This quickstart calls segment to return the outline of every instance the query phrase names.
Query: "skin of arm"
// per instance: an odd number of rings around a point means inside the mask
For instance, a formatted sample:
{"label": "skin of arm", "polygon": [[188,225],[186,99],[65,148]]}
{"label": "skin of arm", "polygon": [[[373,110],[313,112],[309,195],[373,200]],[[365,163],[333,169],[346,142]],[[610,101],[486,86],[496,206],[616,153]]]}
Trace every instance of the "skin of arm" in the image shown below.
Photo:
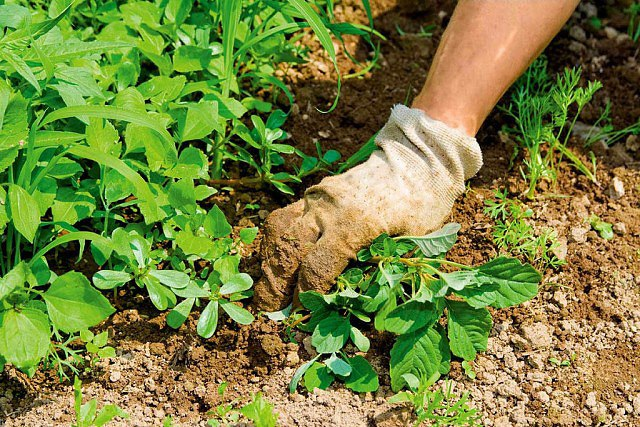
{"label": "skin of arm", "polygon": [[462,130],[470,136],[474,136],[485,119],[504,93],[543,50],[566,22],[578,4],[579,0],[460,0],[445,31],[432,63],[425,85],[411,106],[425,111],[430,117]]}

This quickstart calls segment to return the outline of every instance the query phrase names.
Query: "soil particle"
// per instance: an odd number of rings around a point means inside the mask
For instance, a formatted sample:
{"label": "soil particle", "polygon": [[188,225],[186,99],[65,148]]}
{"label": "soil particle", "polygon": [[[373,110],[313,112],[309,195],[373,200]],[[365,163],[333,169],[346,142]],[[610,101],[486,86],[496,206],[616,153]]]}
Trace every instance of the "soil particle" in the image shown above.
{"label": "soil particle", "polygon": [[608,194],[613,200],[617,200],[621,198],[625,195],[625,189],[624,184],[618,177],[614,177],[611,182],[608,188]]}
{"label": "soil particle", "polygon": [[538,349],[547,348],[551,346],[553,339],[553,335],[552,335],[548,325],[540,322],[530,325],[526,325],[522,326],[522,332],[523,336],[529,344],[533,349]]}

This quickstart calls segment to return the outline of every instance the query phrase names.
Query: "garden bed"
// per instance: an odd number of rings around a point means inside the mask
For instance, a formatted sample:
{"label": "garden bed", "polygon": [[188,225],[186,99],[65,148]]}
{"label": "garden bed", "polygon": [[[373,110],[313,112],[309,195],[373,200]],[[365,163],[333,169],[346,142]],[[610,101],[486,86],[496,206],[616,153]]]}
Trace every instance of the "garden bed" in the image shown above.
{"label": "garden bed", "polygon": [[[557,255],[568,263],[556,270],[546,270],[538,297],[517,307],[495,311],[488,349],[475,360],[476,380],[466,378],[459,362],[452,362],[451,378],[456,392],[469,391],[471,404],[480,410],[486,426],[640,425],[640,141],[631,139],[610,147],[596,146],[598,186],[565,164],[561,164],[557,186],[526,205],[533,209],[535,224],[556,229],[561,244]],[[274,405],[282,426],[408,426],[412,411],[385,401],[391,394],[388,375],[390,336],[374,330],[366,331],[372,344],[367,357],[380,375],[380,389],[374,393],[356,394],[338,384],[325,391],[289,393],[288,384],[295,370],[314,355],[305,333],[295,332],[296,344],[288,341],[282,326],[261,316],[249,326],[240,326],[222,317],[217,334],[206,340],[196,335],[196,321],[192,317],[177,331],[166,326],[166,313],[160,314],[147,300],[140,304],[129,292],[117,302],[119,311],[97,329],[108,330],[118,357],[98,361],[93,369],[82,376],[85,398],[97,398],[100,404],[117,403],[131,418],[110,425],[160,425],[168,414],[178,426],[206,425],[207,412],[236,398],[245,403],[251,394],[259,391]],[[382,44],[379,67],[360,79],[344,80],[338,107],[326,116],[315,109],[331,106],[336,88],[330,63],[324,59],[319,44],[309,37],[305,41],[313,48],[310,63],[289,72],[288,78],[297,103],[285,130],[291,134],[290,143],[308,152],[314,150],[316,139],[326,149],[337,149],[347,157],[385,123],[391,106],[413,96],[420,87],[453,4],[379,0],[372,3],[376,29],[388,37]],[[595,6],[585,2],[546,52],[552,71],[582,65],[584,79],[599,79],[604,85],[580,120],[591,122],[607,100],[611,100],[614,126],[629,126],[640,118],[640,46],[622,35],[627,25],[619,5],[596,10],[604,26],[597,30],[588,23]],[[492,220],[483,212],[484,201],[492,198],[495,189],[507,188],[512,195],[525,190],[518,168],[509,169],[510,142],[497,134],[508,119],[497,110],[489,118],[478,135],[485,164],[456,205],[450,219],[461,224],[459,242],[450,253],[452,260],[473,266],[488,261],[498,253],[491,239]],[[43,371],[30,378],[9,367],[0,376],[0,425],[13,426],[69,425],[73,418],[73,387],[59,382],[55,373]],[[267,213],[296,199],[274,192],[237,188],[214,196],[232,224],[260,227]],[[611,240],[602,239],[587,223],[591,213],[614,225],[615,235]],[[259,278],[258,243],[244,249],[244,271]],[[364,11],[345,3],[335,13],[339,20],[365,22]],[[570,146],[586,161],[587,155],[577,137]],[[432,38],[420,35],[420,27],[435,22]],[[611,190],[614,177],[623,183],[624,196]],[[90,260],[84,260],[74,269],[94,273]],[[238,208],[247,203],[258,203],[261,209],[253,213]],[[298,194],[319,177],[315,176],[296,188]],[[346,46],[357,56],[360,48],[355,40]],[[68,270],[62,256],[54,270]],[[217,391],[223,381],[229,384],[223,397]],[[353,65],[342,58],[342,71]]]}

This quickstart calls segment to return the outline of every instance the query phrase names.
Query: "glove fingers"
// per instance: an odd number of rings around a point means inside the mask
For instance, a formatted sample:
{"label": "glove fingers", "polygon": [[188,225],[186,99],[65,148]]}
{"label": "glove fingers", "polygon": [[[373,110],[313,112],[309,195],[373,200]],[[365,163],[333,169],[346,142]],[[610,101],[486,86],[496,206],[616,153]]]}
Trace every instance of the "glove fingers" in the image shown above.
{"label": "glove fingers", "polygon": [[317,227],[307,219],[303,219],[304,201],[300,201],[271,213],[265,223],[264,231],[265,235],[261,245],[261,252],[263,277],[256,283],[255,290],[254,302],[261,310],[272,311],[283,309],[291,301],[296,279],[296,275],[301,261],[318,237]]}
{"label": "glove fingers", "polygon": [[352,245],[348,245],[346,239],[338,237],[337,235],[325,235],[320,238],[315,246],[305,257],[300,267],[298,278],[298,286],[296,289],[296,301],[299,292],[303,292],[313,290],[322,293],[327,293],[335,282],[336,277],[346,268],[350,260],[355,257],[355,252]]}

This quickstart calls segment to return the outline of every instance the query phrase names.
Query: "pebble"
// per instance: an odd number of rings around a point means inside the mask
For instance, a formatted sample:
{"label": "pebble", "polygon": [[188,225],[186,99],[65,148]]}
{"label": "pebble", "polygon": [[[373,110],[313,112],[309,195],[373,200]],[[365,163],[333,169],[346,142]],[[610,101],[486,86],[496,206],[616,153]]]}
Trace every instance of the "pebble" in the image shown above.
{"label": "pebble", "polygon": [[613,225],[613,229],[617,234],[622,235],[626,234],[627,232],[626,224],[623,222],[617,222]]}
{"label": "pebble", "polygon": [[587,234],[589,230],[589,228],[583,227],[573,227],[570,229],[569,238],[569,242],[576,243],[582,243],[586,242],[587,238]]}
{"label": "pebble", "polygon": [[258,215],[261,220],[265,220],[267,217],[269,213],[267,210],[259,210],[258,213]]}
{"label": "pebble", "polygon": [[596,392],[591,392],[587,394],[587,395],[585,403],[586,406],[592,408],[596,406],[597,404],[596,396]]}
{"label": "pebble", "polygon": [[605,35],[610,39],[616,39],[620,33],[614,28],[609,26],[606,26],[604,29]]}
{"label": "pebble", "polygon": [[538,400],[544,404],[544,403],[548,403],[550,400],[550,398],[548,394],[544,391],[541,391],[537,393],[536,397]]}
{"label": "pebble", "polygon": [[524,325],[522,328],[523,337],[528,341],[532,348],[537,349],[542,348],[546,348],[551,346],[553,337],[551,331],[549,327],[543,323],[539,322],[529,325]]}
{"label": "pebble", "polygon": [[553,297],[553,301],[555,302],[562,308],[566,307],[568,304],[568,302],[564,293],[564,292],[557,290],[559,291],[554,292]]}
{"label": "pebble", "polygon": [[585,30],[582,27],[575,25],[570,28],[569,33],[570,37],[580,42],[585,42],[587,39]]}
{"label": "pebble", "polygon": [[122,377],[122,375],[120,371],[112,371],[109,378],[111,382],[118,382]]}
{"label": "pebble", "polygon": [[608,193],[609,197],[615,200],[619,199],[625,195],[625,190],[623,182],[617,177],[614,177],[611,182],[608,189]]}
{"label": "pebble", "polygon": [[632,402],[633,406],[633,411],[635,415],[640,416],[640,394],[639,394],[635,396]]}

